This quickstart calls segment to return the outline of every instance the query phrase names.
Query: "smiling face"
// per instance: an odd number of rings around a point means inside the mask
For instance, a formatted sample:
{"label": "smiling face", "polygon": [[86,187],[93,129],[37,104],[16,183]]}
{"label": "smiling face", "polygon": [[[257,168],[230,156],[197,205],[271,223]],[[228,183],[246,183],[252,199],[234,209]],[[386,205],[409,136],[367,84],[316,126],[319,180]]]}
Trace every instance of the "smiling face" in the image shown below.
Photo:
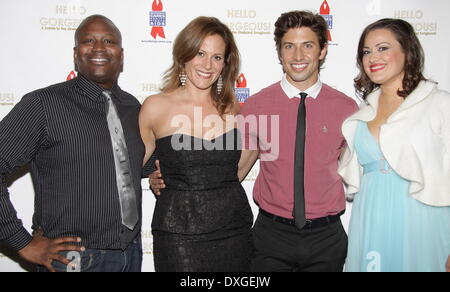
{"label": "smiling face", "polygon": [[281,43],[280,58],[284,71],[286,72],[288,81],[300,90],[303,91],[314,85],[318,79],[320,61],[325,58],[327,50],[326,45],[322,50],[320,47],[317,35],[308,27],[301,27],[299,28],[293,28],[287,31],[283,37]]}
{"label": "smiling face", "polygon": [[381,85],[383,87],[394,87],[397,89],[402,89],[402,82],[404,77],[405,55],[401,46],[391,31],[387,29],[377,29],[368,33],[364,43],[362,64],[363,62],[364,71],[373,83]]}
{"label": "smiling face", "polygon": [[93,17],[82,23],[76,33],[76,45],[74,49],[74,60],[77,71],[89,80],[94,82],[106,89],[110,89],[117,81],[120,73],[123,67],[123,52],[120,33],[114,25],[106,19],[99,17]]}
{"label": "smiling face", "polygon": [[225,65],[225,55],[226,45],[223,39],[218,35],[209,35],[204,40],[196,56],[191,60],[185,64],[185,71],[188,77],[186,86],[193,86],[201,90],[209,90],[219,77]]}

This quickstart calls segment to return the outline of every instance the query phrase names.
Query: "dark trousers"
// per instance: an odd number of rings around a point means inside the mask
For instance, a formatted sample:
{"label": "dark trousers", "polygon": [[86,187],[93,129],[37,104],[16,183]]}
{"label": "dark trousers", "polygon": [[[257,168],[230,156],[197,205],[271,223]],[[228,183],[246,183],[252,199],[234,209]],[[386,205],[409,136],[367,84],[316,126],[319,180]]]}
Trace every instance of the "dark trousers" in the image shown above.
{"label": "dark trousers", "polygon": [[255,247],[255,252],[252,264],[252,272],[342,272],[347,254],[348,237],[343,228],[341,221],[336,222],[324,227],[300,230],[296,227],[274,221],[260,214],[259,215],[253,229],[253,235]]}
{"label": "dark trousers", "polygon": [[[60,252],[62,256],[71,260],[72,264],[68,266],[57,261],[53,261],[52,265],[57,272],[141,272],[143,256],[141,237],[139,236],[130,244],[126,250],[107,250],[87,249],[83,252]],[[38,272],[49,272],[46,268],[38,265]]]}

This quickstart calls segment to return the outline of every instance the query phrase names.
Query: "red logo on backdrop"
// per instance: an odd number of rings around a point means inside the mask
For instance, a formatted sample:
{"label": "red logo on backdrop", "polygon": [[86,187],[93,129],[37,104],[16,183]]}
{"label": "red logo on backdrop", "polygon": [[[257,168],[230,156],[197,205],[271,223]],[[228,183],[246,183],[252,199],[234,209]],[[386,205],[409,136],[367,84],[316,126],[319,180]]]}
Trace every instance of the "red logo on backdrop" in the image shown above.
{"label": "red logo on backdrop", "polygon": [[71,80],[77,77],[76,73],[73,71],[71,71],[67,77],[66,80],[67,81]]}
{"label": "red logo on backdrop", "polygon": [[163,4],[161,0],[154,0],[152,4],[152,11],[162,11],[163,9]]}
{"label": "red logo on backdrop", "polygon": [[163,10],[163,4],[161,0],[154,0],[152,4],[152,10],[150,13],[150,26],[152,26],[151,35],[155,40],[158,36],[165,39],[164,27],[166,26],[166,14]]}
{"label": "red logo on backdrop", "polygon": [[330,8],[327,1],[325,0],[322,4],[321,8],[320,9],[320,14],[325,15],[329,15],[331,11],[330,12]]}
{"label": "red logo on backdrop", "polygon": [[251,89],[247,88],[247,81],[244,75],[245,74],[240,74],[236,83],[235,93],[236,97],[241,105],[246,102],[250,95],[250,90]]}
{"label": "red logo on backdrop", "polygon": [[331,33],[330,31],[333,27],[333,17],[331,14],[330,6],[329,5],[327,1],[328,0],[324,0],[320,8],[320,14],[326,21],[328,25],[329,29],[327,33],[328,33],[328,41],[332,41]]}
{"label": "red logo on backdrop", "polygon": [[239,76],[237,81],[236,82],[236,87],[239,88],[246,88],[247,86],[247,81],[244,75],[245,74],[240,74],[240,76]]}

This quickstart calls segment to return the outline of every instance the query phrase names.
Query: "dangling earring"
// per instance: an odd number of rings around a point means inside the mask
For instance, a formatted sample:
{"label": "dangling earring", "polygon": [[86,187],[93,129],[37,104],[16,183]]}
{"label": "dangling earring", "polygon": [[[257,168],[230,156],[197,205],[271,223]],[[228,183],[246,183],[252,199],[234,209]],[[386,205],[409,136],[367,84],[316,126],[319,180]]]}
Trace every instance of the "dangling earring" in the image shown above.
{"label": "dangling earring", "polygon": [[222,91],[223,85],[223,80],[222,75],[220,75],[217,83],[217,94],[220,95]]}
{"label": "dangling earring", "polygon": [[184,70],[179,74],[180,83],[181,81],[181,86],[183,86],[184,87],[186,83],[187,77],[187,75]]}

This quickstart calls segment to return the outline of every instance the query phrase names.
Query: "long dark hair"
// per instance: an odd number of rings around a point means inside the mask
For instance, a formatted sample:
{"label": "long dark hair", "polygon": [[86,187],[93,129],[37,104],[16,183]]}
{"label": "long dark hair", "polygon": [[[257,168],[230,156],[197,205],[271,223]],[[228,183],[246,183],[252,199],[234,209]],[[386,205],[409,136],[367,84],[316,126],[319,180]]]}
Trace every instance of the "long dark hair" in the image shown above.
{"label": "long dark hair", "polygon": [[205,17],[201,16],[194,19],[179,33],[174,43],[173,50],[173,63],[170,69],[165,73],[163,87],[163,92],[169,92],[174,90],[181,86],[179,75],[184,69],[184,65],[196,56],[205,38],[212,35],[219,35],[224,41],[226,45],[225,58],[225,65],[222,72],[223,88],[220,94],[217,93],[217,80],[213,85],[211,89],[211,93],[213,100],[220,115],[222,116],[235,104],[236,100],[234,92],[234,84],[238,78],[240,67],[240,55],[232,33],[227,26],[214,17]]}
{"label": "long dark hair", "polygon": [[354,79],[356,92],[361,98],[366,99],[370,93],[379,87],[379,84],[373,83],[364,71],[363,60],[363,54],[365,41],[367,36],[371,31],[379,29],[388,29],[393,33],[396,39],[400,44],[405,55],[405,64],[404,71],[405,73],[402,84],[403,90],[399,89],[397,94],[405,99],[411,92],[415,90],[421,80],[426,80],[423,75],[424,65],[424,52],[422,47],[411,24],[401,19],[384,18],[375,22],[366,27],[361,36],[358,47],[357,58],[357,66],[359,70],[359,75]]}

